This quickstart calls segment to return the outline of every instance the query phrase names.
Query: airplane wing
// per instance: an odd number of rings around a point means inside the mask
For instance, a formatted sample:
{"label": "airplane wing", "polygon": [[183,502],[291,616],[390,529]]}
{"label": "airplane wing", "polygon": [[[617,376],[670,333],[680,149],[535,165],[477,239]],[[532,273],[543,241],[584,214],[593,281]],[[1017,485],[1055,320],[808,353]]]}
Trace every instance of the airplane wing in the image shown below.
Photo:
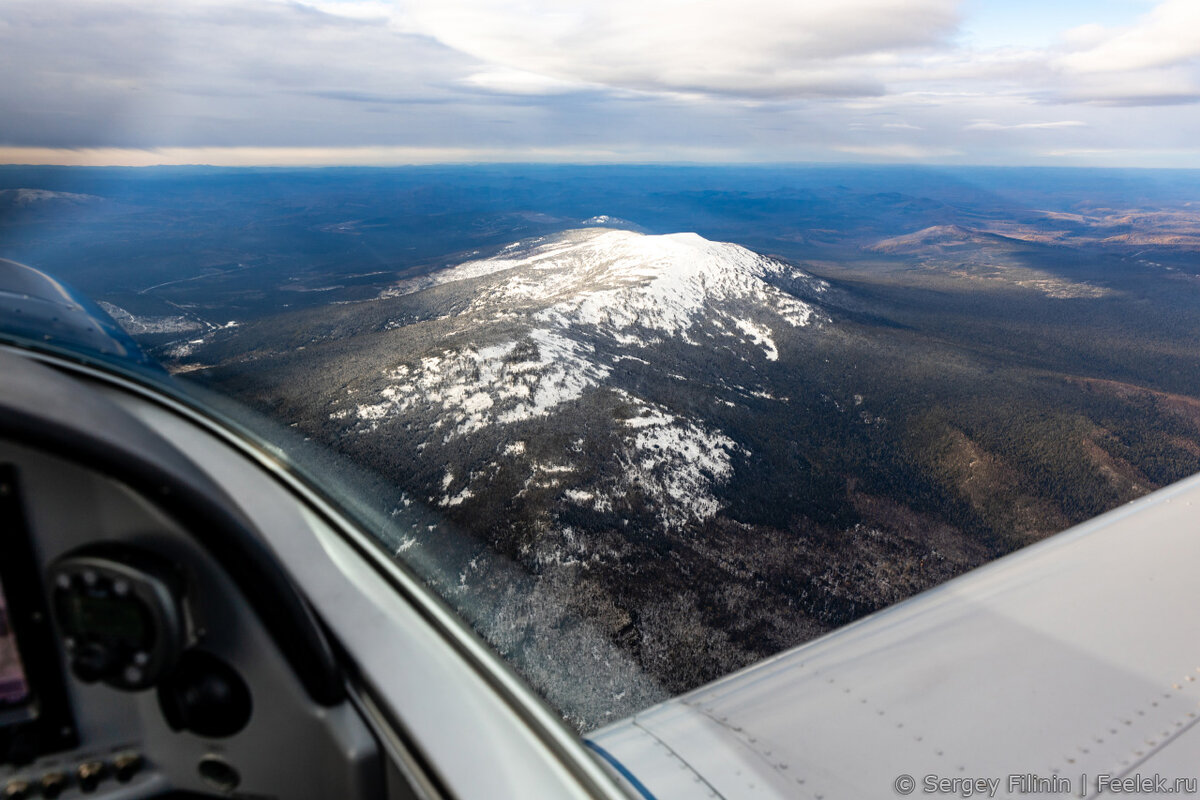
{"label": "airplane wing", "polygon": [[880,797],[914,795],[997,796],[1058,795],[1089,796],[1124,779],[1124,786],[1196,788],[1200,756],[1200,647],[1194,616],[1200,604],[1196,567],[1200,560],[1200,479],[1197,475],[820,638],[592,734],[588,742],[645,797]]}

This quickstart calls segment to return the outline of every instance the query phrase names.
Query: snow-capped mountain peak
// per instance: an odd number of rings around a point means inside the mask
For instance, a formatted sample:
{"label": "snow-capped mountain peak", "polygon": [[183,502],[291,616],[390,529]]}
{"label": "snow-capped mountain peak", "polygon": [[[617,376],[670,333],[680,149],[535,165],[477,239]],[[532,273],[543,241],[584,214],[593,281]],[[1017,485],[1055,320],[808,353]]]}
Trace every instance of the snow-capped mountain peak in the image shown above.
{"label": "snow-capped mountain peak", "polygon": [[804,282],[813,293],[824,291],[825,284],[792,267],[733,244],[710,241],[694,233],[647,235],[622,230],[584,229],[508,246],[500,256],[467,262],[415,281],[408,281],[388,291],[388,295],[406,294],[433,286],[497,276],[475,295],[470,310],[520,314],[534,312],[538,321],[557,328],[590,328],[626,345],[657,344],[656,336],[678,337],[690,343],[689,332],[703,311],[728,333],[761,347],[767,359],[778,357],[769,325],[742,317],[737,311],[748,309],[769,314],[791,328],[807,325],[815,319],[814,307],[771,284],[770,279],[781,278]]}

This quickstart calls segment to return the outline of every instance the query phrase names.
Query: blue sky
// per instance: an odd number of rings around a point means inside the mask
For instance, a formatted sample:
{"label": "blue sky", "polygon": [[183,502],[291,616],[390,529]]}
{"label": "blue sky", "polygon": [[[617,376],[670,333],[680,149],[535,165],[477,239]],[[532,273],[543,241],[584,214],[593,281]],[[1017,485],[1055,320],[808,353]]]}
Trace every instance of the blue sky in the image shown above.
{"label": "blue sky", "polygon": [[1050,47],[1056,44],[1064,31],[1088,23],[1117,28],[1135,24],[1139,16],[1150,10],[1154,4],[1148,0],[992,0],[969,0],[961,5],[963,37],[978,47]]}
{"label": "blue sky", "polygon": [[1200,167],[1200,0],[1172,0],[613,0],[592,4],[543,0],[183,0],[168,3],[128,0],[6,0],[0,16],[0,163],[396,164],[450,162],[849,162]]}

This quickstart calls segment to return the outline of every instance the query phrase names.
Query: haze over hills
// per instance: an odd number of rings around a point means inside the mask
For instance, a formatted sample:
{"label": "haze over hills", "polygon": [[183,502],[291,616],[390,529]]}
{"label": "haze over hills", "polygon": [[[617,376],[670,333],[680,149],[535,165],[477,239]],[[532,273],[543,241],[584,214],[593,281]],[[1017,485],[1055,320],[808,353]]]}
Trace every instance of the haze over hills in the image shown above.
{"label": "haze over hills", "polygon": [[[1189,176],[1016,171],[540,169],[168,173],[145,176],[13,172],[20,184],[106,197],[88,216],[61,225],[0,213],[0,251],[74,279],[173,371],[250,403],[385,478],[397,491],[378,495],[394,523],[380,534],[434,583],[580,727],[590,727],[789,647],[1200,469],[1200,275]],[[595,675],[585,695],[569,674]]]}
{"label": "haze over hills", "polygon": [[865,248],[869,252],[905,257],[907,261],[925,269],[947,273],[963,279],[1030,288],[1054,298],[1088,297],[1102,297],[1112,292],[1108,288],[1084,281],[1075,281],[1033,265],[1038,261],[1028,257],[1033,247],[1028,240],[952,225],[938,225],[909,234],[887,238]]}
{"label": "haze over hills", "polygon": [[103,202],[102,198],[91,195],[53,191],[41,189],[16,188],[0,190],[0,209],[10,210],[15,209],[31,209],[49,206],[76,205]]}

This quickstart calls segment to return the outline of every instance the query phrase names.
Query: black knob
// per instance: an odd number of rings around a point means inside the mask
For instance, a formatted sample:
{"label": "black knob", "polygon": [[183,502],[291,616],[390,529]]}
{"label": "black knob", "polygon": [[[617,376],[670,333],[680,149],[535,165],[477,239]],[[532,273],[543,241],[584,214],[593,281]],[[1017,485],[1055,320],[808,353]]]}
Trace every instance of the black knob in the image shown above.
{"label": "black knob", "polygon": [[83,792],[88,793],[95,791],[101,779],[103,779],[107,771],[106,765],[102,762],[98,761],[91,761],[79,765],[77,769],[77,776],[80,788]]}
{"label": "black knob", "polygon": [[61,795],[66,788],[67,784],[67,776],[60,772],[44,774],[40,782],[41,793],[43,797],[53,800]]}
{"label": "black knob", "polygon": [[117,665],[115,655],[110,647],[98,642],[88,642],[78,646],[72,660],[72,668],[75,675],[83,682],[92,683],[102,680],[110,674]]}
{"label": "black knob", "polygon": [[198,650],[190,650],[183,654],[174,672],[160,683],[158,691],[160,706],[169,725],[176,730],[186,730],[205,737],[230,737],[243,729],[250,719],[252,711],[252,699],[246,683],[232,667],[212,654]]}
{"label": "black knob", "polygon": [[141,768],[143,764],[143,759],[138,753],[122,753],[115,757],[113,763],[116,779],[122,783],[127,783],[134,777]]}

